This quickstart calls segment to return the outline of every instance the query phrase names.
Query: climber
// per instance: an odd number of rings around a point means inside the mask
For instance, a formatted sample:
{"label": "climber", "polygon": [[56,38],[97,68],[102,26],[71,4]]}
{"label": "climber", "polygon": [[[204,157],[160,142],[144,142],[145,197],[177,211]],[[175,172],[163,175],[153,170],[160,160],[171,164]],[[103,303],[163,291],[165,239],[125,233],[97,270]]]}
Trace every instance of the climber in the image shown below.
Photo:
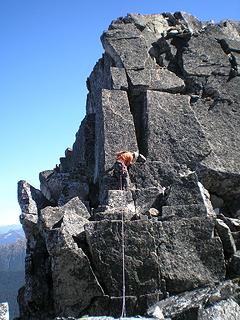
{"label": "climber", "polygon": [[120,190],[126,190],[129,186],[129,175],[128,170],[132,164],[136,162],[138,159],[143,162],[145,162],[146,158],[142,155],[137,152],[123,151],[121,151],[116,154],[116,161],[112,167],[110,169],[106,170],[106,173],[112,171],[113,169],[113,176],[117,179],[118,183],[118,186]]}

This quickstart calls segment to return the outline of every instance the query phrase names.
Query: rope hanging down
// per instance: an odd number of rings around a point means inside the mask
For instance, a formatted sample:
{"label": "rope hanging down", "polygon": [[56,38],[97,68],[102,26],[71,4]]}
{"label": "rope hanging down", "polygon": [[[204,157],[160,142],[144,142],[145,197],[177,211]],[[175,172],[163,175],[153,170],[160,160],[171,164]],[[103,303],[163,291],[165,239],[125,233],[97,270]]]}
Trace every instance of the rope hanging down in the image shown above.
{"label": "rope hanging down", "polygon": [[122,209],[122,219],[121,223],[122,229],[121,231],[122,235],[122,281],[123,285],[122,292],[122,311],[120,319],[126,317],[126,294],[125,277],[125,242],[124,225],[124,212]]}

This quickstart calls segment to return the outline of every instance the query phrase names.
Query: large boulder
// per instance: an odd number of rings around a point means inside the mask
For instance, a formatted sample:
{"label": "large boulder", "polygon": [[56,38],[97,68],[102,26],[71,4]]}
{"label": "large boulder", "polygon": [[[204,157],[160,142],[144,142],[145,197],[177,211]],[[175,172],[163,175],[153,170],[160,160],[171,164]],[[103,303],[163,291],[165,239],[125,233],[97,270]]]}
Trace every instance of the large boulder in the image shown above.
{"label": "large boulder", "polygon": [[164,162],[171,163],[175,162],[189,166],[193,166],[193,164],[207,156],[210,151],[210,147],[207,141],[204,133],[190,106],[190,99],[188,96],[184,96],[177,94],[172,94],[160,92],[148,91],[146,98],[146,108],[144,112],[147,116],[145,123],[145,131],[147,135],[146,140],[148,158],[152,160],[160,160]]}
{"label": "large boulder", "polygon": [[41,319],[52,313],[53,309],[52,302],[51,279],[51,269],[49,256],[44,239],[40,233],[38,227],[38,219],[40,211],[50,203],[44,196],[41,191],[36,189],[25,181],[19,181],[18,186],[18,199],[22,212],[20,216],[20,221],[23,227],[27,240],[25,263],[25,284],[19,291],[18,297],[19,305],[20,317],[30,318],[31,317],[35,317]]}
{"label": "large boulder", "polygon": [[[214,224],[209,218],[198,218],[184,219],[174,222],[125,221],[124,226],[125,260],[126,284],[126,295],[139,295],[147,293],[162,292],[176,293],[191,289],[218,281],[223,280],[225,276],[225,266],[223,252],[219,238],[213,238],[212,235]],[[122,253],[122,242],[121,221],[107,221],[93,222],[85,225],[87,242],[89,246],[94,267],[98,272],[100,281],[104,284],[107,294],[114,296],[121,295],[122,285],[122,269],[123,263],[121,251]]]}
{"label": "large boulder", "polygon": [[240,313],[240,307],[234,300],[237,288],[231,281],[227,281],[215,286],[210,286],[170,297],[159,302],[149,308],[148,313],[149,315],[153,315],[158,318],[158,314],[162,314],[162,319],[169,319],[178,320],[182,319],[205,320],[213,319],[216,320],[220,319],[233,320],[238,320]]}
{"label": "large boulder", "polygon": [[90,262],[85,252],[86,248],[84,237],[84,225],[87,223],[90,216],[86,208],[79,198],[74,198],[62,207],[48,207],[42,210],[40,216],[40,230],[45,240],[48,253],[51,259],[52,283],[54,306],[55,313],[64,316],[69,315],[74,316],[78,316],[81,311],[90,305],[92,299],[96,296],[101,296],[103,291],[95,275]]}

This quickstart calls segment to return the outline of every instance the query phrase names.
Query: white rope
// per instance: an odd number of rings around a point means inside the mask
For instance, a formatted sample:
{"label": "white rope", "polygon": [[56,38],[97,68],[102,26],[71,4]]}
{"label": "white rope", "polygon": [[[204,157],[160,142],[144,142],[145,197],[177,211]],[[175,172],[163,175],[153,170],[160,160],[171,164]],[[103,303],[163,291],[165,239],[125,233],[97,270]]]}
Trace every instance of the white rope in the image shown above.
{"label": "white rope", "polygon": [[122,292],[122,311],[120,319],[126,317],[126,294],[125,277],[125,242],[124,225],[124,210],[122,210],[122,219],[121,223],[122,227],[122,281],[123,285]]}

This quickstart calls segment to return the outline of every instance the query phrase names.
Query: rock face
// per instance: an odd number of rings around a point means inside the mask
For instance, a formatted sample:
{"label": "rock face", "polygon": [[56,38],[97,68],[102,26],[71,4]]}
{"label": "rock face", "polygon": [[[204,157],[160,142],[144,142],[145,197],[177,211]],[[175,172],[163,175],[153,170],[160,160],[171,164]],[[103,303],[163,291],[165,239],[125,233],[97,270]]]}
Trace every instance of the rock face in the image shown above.
{"label": "rock face", "polygon": [[0,303],[0,319],[3,320],[9,320],[8,305],[7,303]]}
{"label": "rock face", "polygon": [[[149,310],[173,320],[186,319],[219,319],[229,312],[229,319],[238,319],[240,314],[237,282],[224,282],[228,278],[239,278],[240,253],[240,130],[240,81],[239,72],[240,50],[240,23],[227,21],[216,24],[201,22],[191,15],[182,12],[144,15],[132,14],[114,21],[101,38],[105,52],[94,68],[87,81],[88,93],[85,117],[81,124],[72,148],[67,148],[57,167],[40,173],[40,191],[34,188],[24,181],[19,181],[18,198],[22,211],[21,220],[27,239],[27,251],[25,265],[26,283],[19,293],[20,319],[53,319],[57,317],[78,317],[85,315],[120,317],[124,293],[127,315],[146,315]],[[146,157],[146,162],[136,162],[130,169],[130,187],[128,191],[117,190],[117,182],[112,174],[106,171],[114,164],[116,153],[121,150],[138,151]],[[192,298],[197,303],[189,303]]]}
{"label": "rock face", "polygon": [[159,311],[163,313],[164,319],[202,319],[200,320],[219,319],[230,320],[239,318],[240,308],[237,302],[232,298],[236,293],[237,286],[230,281],[226,281],[216,286],[212,286],[205,288],[197,289],[190,292],[183,293],[163,300],[159,302],[148,310],[148,314],[156,315]]}

